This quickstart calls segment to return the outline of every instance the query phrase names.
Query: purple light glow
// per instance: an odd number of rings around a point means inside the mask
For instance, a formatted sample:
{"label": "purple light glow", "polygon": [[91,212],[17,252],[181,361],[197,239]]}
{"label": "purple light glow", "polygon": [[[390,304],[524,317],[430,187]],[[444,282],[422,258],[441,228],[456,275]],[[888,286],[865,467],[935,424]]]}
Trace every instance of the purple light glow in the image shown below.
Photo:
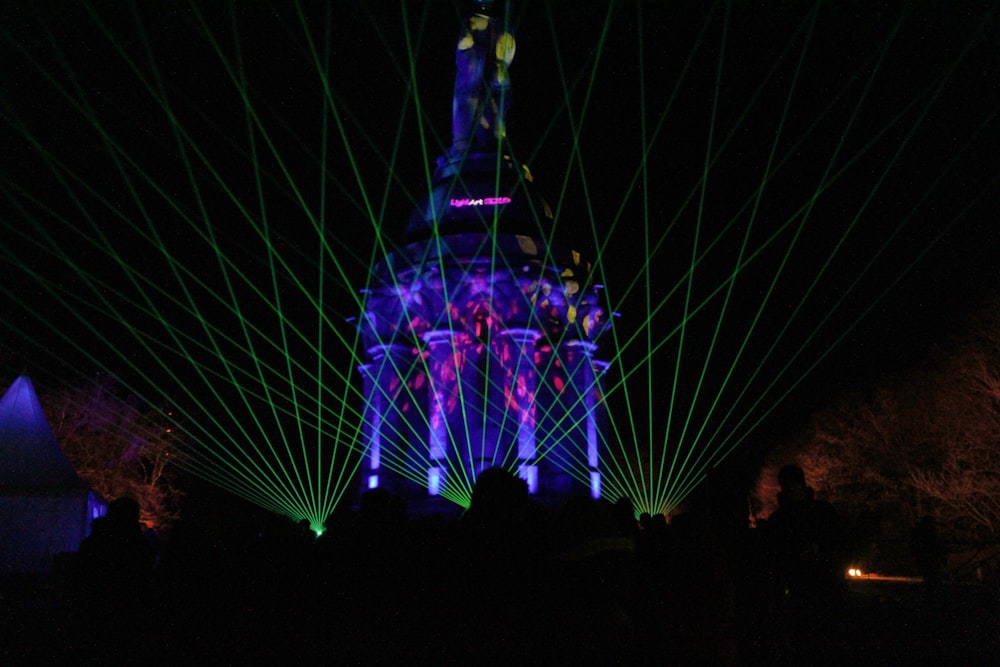
{"label": "purple light glow", "polygon": [[596,471],[591,471],[590,478],[591,495],[593,499],[600,499],[601,495],[601,473]]}
{"label": "purple light glow", "polygon": [[529,494],[536,494],[538,491],[538,467],[534,465],[520,465],[518,471],[518,476],[527,483]]}
{"label": "purple light glow", "polygon": [[436,496],[440,495],[442,476],[442,468],[434,466],[428,469],[428,484],[427,486],[428,494],[432,496]]}

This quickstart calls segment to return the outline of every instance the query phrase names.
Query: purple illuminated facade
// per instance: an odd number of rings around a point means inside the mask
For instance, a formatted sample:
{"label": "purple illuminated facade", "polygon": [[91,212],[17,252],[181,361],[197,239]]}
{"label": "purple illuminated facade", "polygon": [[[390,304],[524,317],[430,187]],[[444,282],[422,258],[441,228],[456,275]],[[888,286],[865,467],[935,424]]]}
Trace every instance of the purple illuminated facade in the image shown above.
{"label": "purple illuminated facade", "polygon": [[[530,193],[523,183],[514,183],[510,202],[489,208],[443,206],[437,214],[438,227],[449,231],[407,243],[376,265],[361,326],[369,362],[363,366],[367,447],[362,487],[384,487],[413,498],[416,486],[431,496],[443,492],[448,484],[459,494],[484,468],[499,465],[516,471],[528,481],[530,491],[556,497],[573,492],[573,476],[599,494],[603,363],[595,359],[596,340],[607,326],[607,316],[585,264],[577,254],[532,235],[506,231],[508,219],[527,212]],[[478,182],[464,169],[458,178],[449,178],[436,190],[469,189],[469,199],[477,199]],[[477,159],[495,166],[496,155],[466,157],[466,163]],[[487,192],[494,188],[495,172],[484,179]],[[495,232],[492,228],[494,212],[499,216]]]}
{"label": "purple illuminated facade", "polygon": [[[546,202],[534,192],[530,171],[505,154],[502,116],[490,118],[499,135],[463,134],[456,115],[454,144],[438,162],[430,194],[413,212],[402,244],[374,267],[360,326],[369,362],[361,367],[364,383],[365,454],[360,489],[385,488],[407,499],[412,508],[435,507],[437,497],[463,504],[478,473],[499,465],[519,474],[539,498],[557,500],[575,492],[600,496],[603,413],[602,378],[606,365],[596,359],[597,341],[610,322],[587,263],[576,251],[552,239],[552,213]],[[482,83],[480,113],[495,114],[504,107],[488,100],[504,92]],[[455,106],[468,108],[469,86],[459,70]],[[491,39],[504,41],[513,57],[512,37],[494,25]],[[457,60],[462,68],[468,67],[469,53],[462,53],[463,35]]]}

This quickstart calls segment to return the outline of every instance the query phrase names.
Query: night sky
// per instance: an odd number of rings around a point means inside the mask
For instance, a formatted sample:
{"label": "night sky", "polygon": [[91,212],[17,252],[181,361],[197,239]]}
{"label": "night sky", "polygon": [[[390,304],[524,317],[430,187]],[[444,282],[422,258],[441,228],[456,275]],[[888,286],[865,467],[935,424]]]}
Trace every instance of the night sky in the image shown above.
{"label": "night sky", "polygon": [[[752,380],[752,394],[779,378],[758,413],[805,377],[761,431],[778,434],[790,419],[839,394],[913,367],[985,293],[995,288],[1000,180],[1000,20],[991,2],[868,3],[784,3],[618,2],[606,11],[604,2],[517,2],[511,22],[518,37],[508,138],[518,159],[527,162],[558,212],[558,236],[600,261],[620,335],[640,331],[640,340],[621,355],[629,369],[641,361],[648,338],[654,345],[682,319],[692,251],[707,252],[690,287],[694,304],[731,274],[745,237],[749,254],[777,233],[736,282],[714,352],[729,361],[764,305],[724,402]],[[353,297],[364,285],[376,235],[365,209],[370,206],[387,239],[398,239],[415,199],[427,190],[425,166],[448,146],[459,4],[448,2],[351,2],[323,3],[5,3],[0,6],[0,226],[0,381],[26,371],[42,386],[104,367],[136,384],[169,392],[174,381],[152,358],[171,346],[127,276],[135,269],[180,298],[178,271],[209,319],[217,309],[201,292],[226,293],[219,258],[271,287],[268,255],[243,221],[238,201],[255,220],[266,219],[273,246],[303,284],[317,285],[318,234],[303,209],[324,206],[326,233],[344,275],[327,274],[324,296],[331,318],[341,323],[356,313]],[[687,330],[681,391],[693,389],[720,314],[721,294]],[[290,272],[279,271],[278,286],[290,314],[303,305]],[[324,113],[323,90],[309,41],[327,70],[337,114]],[[651,359],[657,378],[668,378],[675,366],[676,343]],[[249,318],[268,314],[249,289],[236,285]],[[167,297],[146,290],[165,319],[182,316]],[[647,298],[658,304],[675,284],[681,286],[646,328]],[[717,387],[729,362],[710,367],[706,382]],[[759,201],[754,196],[770,164],[771,176]],[[668,392],[655,390],[651,409],[658,411]],[[662,242],[654,254],[644,248],[645,235]],[[244,80],[252,116],[237,89]]]}

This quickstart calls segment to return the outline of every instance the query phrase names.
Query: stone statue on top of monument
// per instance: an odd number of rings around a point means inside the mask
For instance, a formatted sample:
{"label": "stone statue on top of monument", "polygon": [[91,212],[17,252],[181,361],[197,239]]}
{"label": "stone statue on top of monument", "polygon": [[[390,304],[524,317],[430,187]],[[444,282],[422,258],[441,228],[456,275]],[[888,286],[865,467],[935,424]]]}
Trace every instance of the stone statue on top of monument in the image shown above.
{"label": "stone statue on top of monument", "polygon": [[500,140],[505,137],[505,117],[511,103],[511,90],[508,68],[513,59],[516,46],[514,36],[506,27],[494,5],[494,0],[478,0],[473,3],[473,10],[466,20],[456,49],[456,74],[453,102],[453,141],[448,153],[454,158],[470,153],[498,151]]}

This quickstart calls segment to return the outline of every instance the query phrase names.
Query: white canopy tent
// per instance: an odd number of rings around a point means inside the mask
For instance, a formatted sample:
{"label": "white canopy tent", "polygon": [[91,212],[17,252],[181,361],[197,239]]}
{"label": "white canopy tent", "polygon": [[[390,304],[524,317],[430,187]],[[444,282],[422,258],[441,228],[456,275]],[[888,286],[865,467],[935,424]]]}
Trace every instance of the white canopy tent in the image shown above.
{"label": "white canopy tent", "polygon": [[77,474],[57,443],[39,402],[31,380],[25,376],[19,376],[0,399],[0,574],[31,573],[46,573],[51,571],[54,556],[58,553],[76,551],[89,529],[90,521],[105,512],[106,504]]}

